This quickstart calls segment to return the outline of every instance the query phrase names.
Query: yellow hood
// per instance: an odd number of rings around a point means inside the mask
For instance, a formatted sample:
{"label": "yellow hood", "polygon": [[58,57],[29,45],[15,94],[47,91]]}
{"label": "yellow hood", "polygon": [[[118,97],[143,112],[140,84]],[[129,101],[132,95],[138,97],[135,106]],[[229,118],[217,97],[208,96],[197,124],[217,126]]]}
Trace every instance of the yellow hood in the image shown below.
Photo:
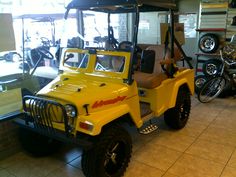
{"label": "yellow hood", "polygon": [[78,109],[87,104],[88,104],[93,111],[95,111],[102,107],[121,103],[125,99],[128,94],[128,85],[122,82],[122,80],[116,80],[112,82],[110,78],[105,78],[99,79],[99,76],[94,76],[81,74],[77,75],[69,74],[63,74],[57,78],[40,91],[39,91],[37,95],[48,97],[54,100],[60,100],[66,104],[70,103],[76,105]]}

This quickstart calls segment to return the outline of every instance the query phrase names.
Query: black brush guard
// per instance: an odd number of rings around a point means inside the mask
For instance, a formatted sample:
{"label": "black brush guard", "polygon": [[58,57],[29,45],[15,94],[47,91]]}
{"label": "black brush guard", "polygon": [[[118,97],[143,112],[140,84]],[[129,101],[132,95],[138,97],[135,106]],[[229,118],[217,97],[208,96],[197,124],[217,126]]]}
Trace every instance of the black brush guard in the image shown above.
{"label": "black brush guard", "polygon": [[64,124],[65,129],[64,131],[68,137],[71,130],[71,129],[68,123],[68,117],[65,110],[64,106],[59,103],[54,101],[32,96],[25,96],[23,99],[23,107],[24,111],[27,115],[26,122],[26,124],[33,123],[34,127],[34,128],[39,129],[50,134],[55,134],[55,129],[53,126],[53,122],[62,123]]}
{"label": "black brush guard", "polygon": [[[59,140],[63,142],[67,142],[71,143],[76,144],[84,148],[90,148],[92,145],[91,141],[88,140],[92,137],[87,136],[89,135],[80,134],[76,139],[74,135],[71,134],[72,127],[69,124],[68,116],[67,116],[65,108],[63,105],[55,101],[37,97],[33,96],[25,96],[23,99],[23,107],[25,114],[25,116],[15,119],[15,123],[22,127],[33,131],[46,136]],[[63,123],[65,129],[62,131],[54,128],[53,126],[53,122],[59,123]]]}

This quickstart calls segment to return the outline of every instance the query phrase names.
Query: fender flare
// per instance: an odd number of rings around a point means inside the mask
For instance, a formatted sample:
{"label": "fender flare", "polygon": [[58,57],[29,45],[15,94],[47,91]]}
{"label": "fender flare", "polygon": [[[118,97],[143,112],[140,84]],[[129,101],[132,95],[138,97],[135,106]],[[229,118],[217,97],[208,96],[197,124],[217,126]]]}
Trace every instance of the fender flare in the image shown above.
{"label": "fender flare", "polygon": [[[137,121],[140,119],[136,119],[133,117],[136,117],[135,113],[130,108],[127,104],[122,104],[124,105],[119,105],[115,107],[108,109],[96,112],[97,113],[92,113],[89,115],[82,116],[81,115],[80,120],[77,125],[78,129],[76,129],[84,133],[94,136],[100,134],[103,127],[109,124],[114,121],[118,120],[123,116],[129,114],[132,121],[137,127],[139,127],[141,126],[143,122],[141,121]],[[93,125],[93,130],[91,131],[87,131],[83,129],[79,128],[79,122],[84,122],[86,121],[91,122]],[[102,116],[102,120],[97,118],[99,115]]]}
{"label": "fender flare", "polygon": [[188,81],[187,83],[187,79],[183,79],[181,80],[174,85],[175,90],[174,88],[173,91],[171,95],[171,99],[169,100],[171,100],[169,104],[169,107],[172,108],[175,106],[178,93],[179,90],[181,86],[186,85],[186,86],[190,92],[191,94],[191,90]]}

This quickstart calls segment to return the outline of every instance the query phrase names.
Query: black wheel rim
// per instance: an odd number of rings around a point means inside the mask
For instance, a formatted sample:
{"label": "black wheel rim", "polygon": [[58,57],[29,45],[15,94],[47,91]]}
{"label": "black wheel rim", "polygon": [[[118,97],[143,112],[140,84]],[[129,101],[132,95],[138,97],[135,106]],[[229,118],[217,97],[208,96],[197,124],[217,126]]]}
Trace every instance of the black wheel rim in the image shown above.
{"label": "black wheel rim", "polygon": [[186,121],[188,117],[189,113],[189,111],[188,104],[186,99],[185,98],[183,102],[180,106],[179,111],[179,121],[184,124]]}
{"label": "black wheel rim", "polygon": [[118,173],[119,171],[122,167],[126,159],[126,144],[124,142],[120,141],[114,141],[116,142],[112,142],[108,148],[105,154],[104,164],[104,168],[106,172],[108,175],[112,175]]}

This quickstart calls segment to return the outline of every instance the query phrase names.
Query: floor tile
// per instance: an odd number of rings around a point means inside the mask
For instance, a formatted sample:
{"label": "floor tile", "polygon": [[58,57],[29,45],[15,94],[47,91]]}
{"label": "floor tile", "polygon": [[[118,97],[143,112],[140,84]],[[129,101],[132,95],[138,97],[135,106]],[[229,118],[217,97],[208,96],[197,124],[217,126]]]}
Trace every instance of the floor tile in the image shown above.
{"label": "floor tile", "polygon": [[63,168],[59,168],[53,171],[46,176],[44,177],[85,177],[81,170],[80,170],[69,165],[65,165]]}
{"label": "floor tile", "polygon": [[227,145],[236,146],[236,133],[233,132],[225,129],[223,128],[215,127],[211,125],[211,126],[206,129],[203,133],[204,134],[201,134],[199,138],[214,142],[223,144]]}
{"label": "floor tile", "polygon": [[164,171],[162,171],[156,168],[148,166],[149,165],[144,164],[134,160],[132,160],[129,165],[125,174],[124,177],[161,177],[164,173]]}
{"label": "floor tile", "polygon": [[172,132],[168,131],[160,133],[161,134],[157,136],[153,139],[152,139],[151,143],[157,145],[162,145],[171,149],[176,150],[182,152],[184,152],[195,140],[195,138],[193,137],[182,135],[185,133],[180,134],[179,132],[182,130],[178,131],[174,131]]}
{"label": "floor tile", "polygon": [[3,169],[1,170],[0,171],[0,177],[17,177],[14,175],[9,173],[7,170]]}
{"label": "floor tile", "polygon": [[52,155],[54,158],[62,161],[66,163],[68,163],[72,161],[80,156],[81,156],[82,152],[82,149],[77,147],[77,146],[69,144],[63,144],[63,145],[59,150],[59,151]]}
{"label": "floor tile", "polygon": [[[206,115],[210,117],[215,117],[224,109],[225,105],[225,104],[220,105],[214,104],[214,102],[207,104],[201,104],[197,105],[197,107],[196,108],[192,108],[191,110],[191,114],[196,115]],[[201,110],[200,112],[198,111]]]}
{"label": "floor tile", "polygon": [[[234,112],[235,108],[236,105],[227,105],[224,110],[221,110],[223,111],[219,113],[217,117],[222,118],[228,117],[232,117],[236,115],[236,114],[235,110]],[[234,101],[236,101],[235,99]]]}
{"label": "floor tile", "polygon": [[221,163],[225,165],[232,154],[235,148],[231,146],[227,145],[223,145],[218,143],[211,142],[204,140],[198,139],[197,141],[192,144],[186,152],[187,154],[191,154],[205,159],[211,160],[215,162]]}
{"label": "floor tile", "polygon": [[132,150],[134,152],[138,150],[138,149],[142,147],[147,143],[151,141],[155,136],[155,135],[159,133],[159,131],[158,130],[151,133],[147,135],[140,134],[135,126],[130,126],[132,127],[128,127],[128,131],[132,138],[133,147]]}
{"label": "floor tile", "polygon": [[27,154],[23,153],[25,152],[20,152],[18,153],[17,153],[5,159],[0,161],[0,168],[7,168],[13,166],[15,164],[20,163],[18,162],[25,163],[30,163],[33,159],[32,157]]}
{"label": "floor tile", "polygon": [[198,121],[202,123],[200,124],[208,125],[214,120],[216,119],[217,115],[209,115],[205,112],[199,112],[199,109],[196,109],[198,110],[194,113],[193,111],[190,115],[190,121]]}
{"label": "floor tile", "polygon": [[217,119],[214,120],[211,125],[212,126],[219,128],[226,129],[226,130],[231,132],[236,133],[236,120],[235,122],[236,115],[236,111],[234,116],[231,112],[231,115],[224,115],[220,116],[220,114],[217,118]]}
{"label": "floor tile", "polygon": [[168,148],[163,146],[157,145],[152,144],[154,143],[149,143],[141,148],[133,154],[133,159],[134,159],[140,162],[148,165],[165,171],[166,170],[179,158],[182,153]]}
{"label": "floor tile", "polygon": [[[172,130],[166,125],[162,116],[156,120],[159,130],[147,135],[140,135],[135,127],[128,127],[133,141],[133,151],[131,161],[125,173],[124,177],[209,177],[236,177],[236,118],[236,113],[235,109],[236,105],[236,99],[232,98],[222,99],[217,99],[208,104],[201,104],[196,98],[192,97],[192,108],[189,121],[183,129],[176,131]],[[35,158],[23,152],[18,153],[0,161],[0,177],[84,177],[81,168],[81,158],[82,150],[72,145],[65,145],[56,154],[43,158]]]}
{"label": "floor tile", "polygon": [[43,177],[52,171],[56,169],[61,168],[64,166],[64,163],[55,159],[54,159],[51,157],[47,157],[43,158],[32,158],[31,160],[25,161],[17,161],[13,164],[12,165],[7,167],[6,170],[15,175],[18,177]]}
{"label": "floor tile", "polygon": [[234,168],[226,166],[226,167],[223,172],[221,176],[219,177],[236,177],[236,168]]}
{"label": "floor tile", "polygon": [[81,156],[77,158],[70,162],[69,165],[70,165],[76,168],[81,169]]}
{"label": "floor tile", "polygon": [[201,104],[197,99],[197,95],[195,95],[191,97],[191,104],[192,108],[194,108],[198,105]]}
{"label": "floor tile", "polygon": [[235,150],[230,159],[227,165],[236,169],[236,150]]}
{"label": "floor tile", "polygon": [[168,173],[166,173],[161,177],[179,177],[181,176],[174,175],[167,172]]}
{"label": "floor tile", "polygon": [[219,177],[224,167],[224,165],[220,164],[207,160],[194,156],[186,154],[185,154],[179,158],[177,162],[168,170],[168,173],[182,177]]}
{"label": "floor tile", "polygon": [[177,134],[189,136],[196,138],[207,128],[208,124],[202,122],[197,120],[195,120],[191,117],[190,116],[189,120],[184,128],[180,130],[175,132]]}

